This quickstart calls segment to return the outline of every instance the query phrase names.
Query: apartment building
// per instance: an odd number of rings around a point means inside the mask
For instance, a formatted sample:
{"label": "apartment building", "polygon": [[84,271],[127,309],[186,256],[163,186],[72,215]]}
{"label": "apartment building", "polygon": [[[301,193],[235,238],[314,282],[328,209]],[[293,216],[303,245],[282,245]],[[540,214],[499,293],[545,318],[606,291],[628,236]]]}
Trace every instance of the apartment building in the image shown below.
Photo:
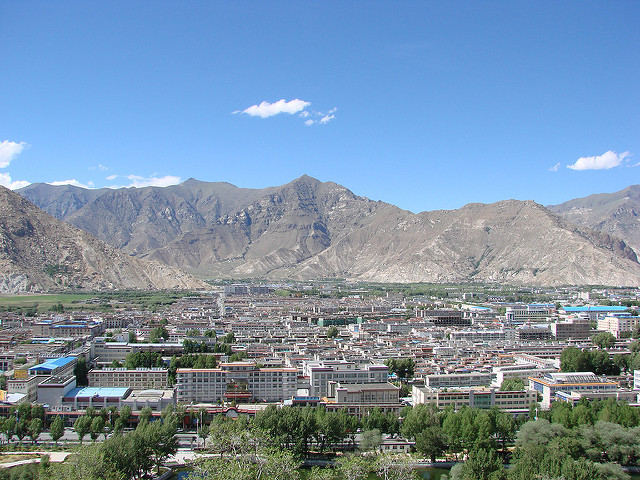
{"label": "apartment building", "polygon": [[177,401],[182,403],[195,402],[215,403],[221,401],[257,401],[268,402],[281,401],[294,397],[297,389],[297,368],[258,368],[254,363],[246,362],[221,363],[220,367],[211,369],[200,369],[186,368],[177,370],[177,379],[176,383]]}
{"label": "apartment building", "polygon": [[330,382],[328,398],[336,403],[343,404],[363,404],[375,406],[377,404],[399,404],[399,394],[400,388],[388,382],[384,383],[360,384],[344,384],[337,382]]}
{"label": "apartment building", "polygon": [[635,327],[640,324],[640,317],[636,316],[620,315],[611,315],[598,319],[598,330],[605,331],[612,333],[616,338],[620,338],[622,332],[632,332]]}
{"label": "apartment building", "polygon": [[329,382],[337,382],[342,384],[349,383],[355,384],[360,383],[386,383],[388,380],[388,367],[383,364],[365,364],[361,365],[354,362],[342,360],[322,360],[318,361],[305,361],[303,364],[303,375],[309,377],[310,387],[309,395],[323,397],[328,395],[328,388]]}
{"label": "apartment building", "polygon": [[126,386],[136,390],[145,389],[163,389],[168,388],[168,370],[161,368],[138,368],[133,370],[122,368],[105,368],[103,369],[94,369],[88,372],[88,376],[89,386],[96,387],[122,387]]}

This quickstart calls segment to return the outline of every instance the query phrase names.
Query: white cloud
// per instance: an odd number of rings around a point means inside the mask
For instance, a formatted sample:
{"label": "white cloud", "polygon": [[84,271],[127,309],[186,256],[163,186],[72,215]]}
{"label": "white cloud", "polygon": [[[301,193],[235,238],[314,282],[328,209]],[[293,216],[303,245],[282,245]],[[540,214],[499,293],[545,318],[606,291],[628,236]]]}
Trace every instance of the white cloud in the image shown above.
{"label": "white cloud", "polygon": [[555,172],[557,172],[560,166],[560,161],[553,166],[548,169],[548,171]]}
{"label": "white cloud", "polygon": [[6,140],[0,142],[0,168],[6,168],[14,158],[22,152],[28,145],[27,143],[23,142],[18,143]]}
{"label": "white cloud", "polygon": [[329,115],[326,115],[318,121],[320,122],[318,123],[325,124],[327,123],[336,117],[332,114]]}
{"label": "white cloud", "polygon": [[91,181],[87,183],[89,184],[84,184],[80,182],[75,179],[71,179],[67,180],[63,180],[59,181],[47,182],[49,184],[55,186],[70,185],[74,186],[88,189],[93,188],[94,184]]}
{"label": "white cloud", "polygon": [[297,99],[292,100],[288,102],[282,99],[274,103],[271,103],[264,101],[258,105],[254,105],[242,111],[243,112],[237,111],[231,113],[244,113],[253,116],[258,116],[262,118],[267,118],[282,113],[294,114],[302,111],[312,103]]}
{"label": "white cloud", "polygon": [[0,185],[13,190],[28,186],[31,183],[27,181],[13,181],[8,173],[0,173]]}
{"label": "white cloud", "polygon": [[118,178],[118,175],[114,174],[112,175],[110,175],[105,178],[110,181],[117,179],[115,178]]}
{"label": "white cloud", "polygon": [[164,187],[181,183],[181,178],[176,176],[172,176],[168,175],[163,177],[144,177],[136,175],[130,175],[126,178],[131,180],[131,184],[125,187],[134,187],[139,188],[151,186]]}
{"label": "white cloud", "polygon": [[302,111],[299,115],[300,118],[308,118],[310,115],[310,113],[306,111]]}
{"label": "white cloud", "polygon": [[618,154],[612,151],[608,151],[599,156],[583,157],[579,158],[573,165],[567,165],[567,168],[575,170],[597,170],[614,168],[620,166],[627,159],[631,156],[629,151]]}
{"label": "white cloud", "polygon": [[327,112],[329,115],[335,113],[338,109],[339,108],[335,107],[333,108]]}
{"label": "white cloud", "polygon": [[312,125],[317,122],[315,120],[309,119],[304,122],[304,124],[308,126],[312,126]]}

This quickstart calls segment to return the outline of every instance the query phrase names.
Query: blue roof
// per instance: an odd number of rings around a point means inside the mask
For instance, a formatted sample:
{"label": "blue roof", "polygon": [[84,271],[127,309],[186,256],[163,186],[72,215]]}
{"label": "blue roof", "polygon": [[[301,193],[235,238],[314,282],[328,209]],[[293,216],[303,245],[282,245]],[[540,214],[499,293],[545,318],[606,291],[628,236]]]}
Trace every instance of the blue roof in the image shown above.
{"label": "blue roof", "polygon": [[562,307],[565,312],[617,312],[624,311],[628,310],[628,307],[622,306],[593,306],[573,307],[565,306],[567,307]]}
{"label": "blue roof", "polygon": [[131,390],[127,387],[76,387],[68,392],[65,397],[123,397]]}
{"label": "blue roof", "polygon": [[62,358],[50,359],[43,363],[34,366],[29,368],[29,371],[51,371],[64,366],[77,359],[74,357],[60,357]]}

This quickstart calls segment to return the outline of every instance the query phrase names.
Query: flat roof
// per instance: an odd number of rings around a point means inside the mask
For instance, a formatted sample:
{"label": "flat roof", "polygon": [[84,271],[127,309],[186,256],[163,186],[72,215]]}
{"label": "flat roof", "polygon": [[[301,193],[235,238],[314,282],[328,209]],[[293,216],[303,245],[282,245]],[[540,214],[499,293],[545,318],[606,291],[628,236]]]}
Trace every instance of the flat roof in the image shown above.
{"label": "flat roof", "polygon": [[69,391],[64,398],[71,397],[123,397],[130,391],[130,387],[78,387]]}
{"label": "flat roof", "polygon": [[622,311],[628,310],[630,308],[623,306],[589,306],[575,307],[567,306],[561,308],[566,312],[587,312],[591,311],[596,312]]}
{"label": "flat roof", "polygon": [[29,371],[48,371],[56,369],[64,366],[76,360],[76,357],[60,357],[62,358],[50,359],[43,363],[34,366],[29,368]]}

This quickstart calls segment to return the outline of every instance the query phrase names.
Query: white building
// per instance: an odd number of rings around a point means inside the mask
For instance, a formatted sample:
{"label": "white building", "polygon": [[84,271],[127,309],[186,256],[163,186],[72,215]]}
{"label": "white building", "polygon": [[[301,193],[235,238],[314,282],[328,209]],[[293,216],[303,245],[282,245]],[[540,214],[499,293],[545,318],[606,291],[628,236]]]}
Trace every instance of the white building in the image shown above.
{"label": "white building", "polygon": [[246,362],[234,362],[232,363],[221,363],[220,367],[211,369],[198,369],[188,368],[178,369],[176,383],[177,401],[183,403],[195,402],[212,403],[224,401],[255,401],[270,402],[281,401],[294,397],[297,389],[297,368],[258,368],[254,363]]}
{"label": "white building", "polygon": [[337,382],[342,384],[349,383],[386,383],[388,380],[388,367],[383,364],[373,364],[359,365],[354,362],[339,360],[332,361],[322,361],[304,362],[303,367],[303,375],[309,377],[310,385],[310,395],[323,397],[328,395],[328,382]]}

